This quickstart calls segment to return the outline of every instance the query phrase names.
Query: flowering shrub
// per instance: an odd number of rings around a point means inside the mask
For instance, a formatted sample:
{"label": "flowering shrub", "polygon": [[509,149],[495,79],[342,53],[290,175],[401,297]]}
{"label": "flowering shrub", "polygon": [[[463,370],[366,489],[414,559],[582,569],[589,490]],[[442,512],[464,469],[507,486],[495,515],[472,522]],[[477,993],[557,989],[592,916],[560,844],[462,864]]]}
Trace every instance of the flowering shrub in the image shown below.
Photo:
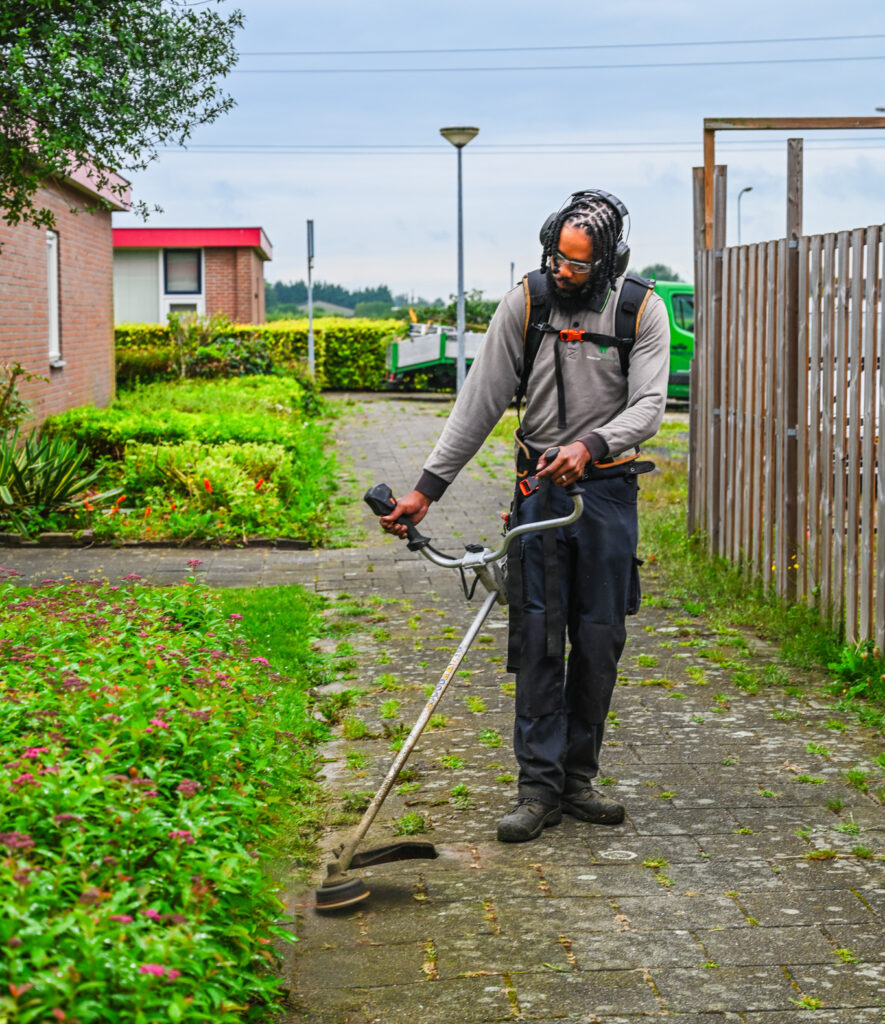
{"label": "flowering shrub", "polygon": [[237,635],[241,616],[224,616],[210,593],[192,582],[173,588],[145,587],[135,577],[122,587],[94,582],[55,584],[32,591],[0,580],[0,703],[0,791],[4,815],[0,830],[0,1021],[75,1020],[80,1024],[159,1021],[226,1022],[263,1019],[280,998],[273,945],[275,937],[293,937],[281,923],[282,906],[262,865],[277,831],[273,808],[315,803],[313,746],[324,730],[305,707],[313,668],[307,664],[299,685],[274,673],[266,658],[254,655]]}
{"label": "flowering shrub", "polygon": [[116,479],[126,495],[124,502],[113,514],[101,513],[91,517],[97,537],[193,540],[243,540],[250,536],[291,537],[317,542],[324,540],[330,515],[328,483],[320,491],[301,478],[283,445],[246,443],[209,445],[187,440],[177,445],[128,444],[121,463],[108,467],[108,479]]}

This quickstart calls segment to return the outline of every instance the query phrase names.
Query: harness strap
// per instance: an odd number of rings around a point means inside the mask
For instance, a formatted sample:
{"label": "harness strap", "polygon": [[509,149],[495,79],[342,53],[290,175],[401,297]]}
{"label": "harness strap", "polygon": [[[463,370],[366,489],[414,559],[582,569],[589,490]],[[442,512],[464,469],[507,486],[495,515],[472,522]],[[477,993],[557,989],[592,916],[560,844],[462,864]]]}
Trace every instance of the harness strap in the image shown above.
{"label": "harness strap", "polygon": [[[557,552],[556,531],[550,529],[543,532],[542,538],[544,559],[544,576],[546,617],[546,653],[549,658],[562,657],[563,620],[560,579]],[[542,518],[550,518],[550,511],[552,486],[549,477],[541,479],[541,491],[539,497],[542,503]]]}
{"label": "harness strap", "polygon": [[554,343],[555,376],[557,393],[557,426],[561,431],[567,427],[566,416],[565,396],[561,354],[560,350],[560,346]]}
{"label": "harness strap", "polygon": [[[519,669],[521,660],[522,620],[523,604],[522,566],[518,544],[510,547],[507,557],[508,621],[509,622],[507,660],[507,672],[515,672]],[[517,485],[514,493],[509,518],[509,528],[513,530],[518,524],[518,510],[520,502],[520,493]]]}
{"label": "harness strap", "polygon": [[[546,652],[548,657],[563,657],[563,616],[555,531],[547,529],[542,536],[544,569]],[[507,557],[507,585],[509,621],[507,663],[507,672],[517,672],[521,663],[523,603],[524,599],[522,561],[518,549],[512,548]],[[542,478],[537,499],[542,503],[541,518],[549,518],[552,486],[548,478]],[[517,486],[515,490],[509,518],[509,525],[511,529],[519,524],[519,507],[523,498]]]}

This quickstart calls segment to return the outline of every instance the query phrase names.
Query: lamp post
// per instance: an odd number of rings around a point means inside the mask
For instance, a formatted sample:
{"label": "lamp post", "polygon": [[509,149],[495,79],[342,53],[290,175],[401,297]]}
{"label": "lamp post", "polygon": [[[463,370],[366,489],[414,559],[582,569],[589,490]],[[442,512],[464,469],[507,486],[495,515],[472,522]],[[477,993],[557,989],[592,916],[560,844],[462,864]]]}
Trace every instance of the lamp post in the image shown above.
{"label": "lamp post", "polygon": [[462,170],[461,151],[478,133],[479,129],[475,127],[456,126],[440,128],[440,134],[457,149],[457,224],[458,270],[457,323],[456,391],[460,393],[466,374],[465,343],[464,339],[465,327],[465,318],[463,272],[463,223],[462,200]]}
{"label": "lamp post", "polygon": [[752,186],[747,186],[739,191],[737,199],[737,243],[739,247],[741,243],[741,199],[744,194],[752,190]]}
{"label": "lamp post", "polygon": [[308,367],[311,377],[315,377],[315,344],[313,324],[313,301],[312,274],[314,255],[314,242],[313,219],[307,219],[307,280],[308,302]]}

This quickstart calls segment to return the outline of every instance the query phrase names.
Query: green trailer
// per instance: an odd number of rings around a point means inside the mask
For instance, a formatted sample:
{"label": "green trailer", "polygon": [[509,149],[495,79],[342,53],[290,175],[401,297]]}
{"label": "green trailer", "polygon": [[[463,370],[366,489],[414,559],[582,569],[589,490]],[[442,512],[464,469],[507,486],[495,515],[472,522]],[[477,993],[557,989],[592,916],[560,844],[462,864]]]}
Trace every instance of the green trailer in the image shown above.
{"label": "green trailer", "polygon": [[[386,354],[386,382],[389,389],[409,387],[417,378],[440,388],[451,388],[455,381],[457,354],[457,332],[454,328],[432,323],[412,323],[406,337],[394,339],[388,346]],[[478,351],[485,334],[480,332],[466,331],[464,335],[466,363],[468,370]]]}

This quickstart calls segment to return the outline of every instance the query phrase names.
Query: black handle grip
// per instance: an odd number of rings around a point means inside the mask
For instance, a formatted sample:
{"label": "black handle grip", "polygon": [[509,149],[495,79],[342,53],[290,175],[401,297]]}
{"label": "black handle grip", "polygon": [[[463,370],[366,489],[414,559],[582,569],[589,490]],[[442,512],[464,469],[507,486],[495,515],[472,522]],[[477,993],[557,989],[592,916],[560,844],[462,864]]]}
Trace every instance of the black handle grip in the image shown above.
{"label": "black handle grip", "polygon": [[396,504],[396,500],[389,486],[385,483],[379,483],[368,489],[364,496],[364,500],[369,506],[375,515],[380,516],[386,515],[392,511]]}
{"label": "black handle grip", "polygon": [[[574,481],[565,488],[566,494],[573,497],[583,493],[577,482],[578,481]],[[545,452],[544,456],[547,465],[553,462],[559,454],[559,447],[552,447]]]}
{"label": "black handle grip", "polygon": [[[364,500],[378,517],[391,513],[396,505],[396,500],[389,485],[385,483],[379,483],[368,489],[364,496]],[[394,521],[406,527],[409,550],[417,550],[429,544],[431,539],[423,536],[409,517],[402,515]]]}

